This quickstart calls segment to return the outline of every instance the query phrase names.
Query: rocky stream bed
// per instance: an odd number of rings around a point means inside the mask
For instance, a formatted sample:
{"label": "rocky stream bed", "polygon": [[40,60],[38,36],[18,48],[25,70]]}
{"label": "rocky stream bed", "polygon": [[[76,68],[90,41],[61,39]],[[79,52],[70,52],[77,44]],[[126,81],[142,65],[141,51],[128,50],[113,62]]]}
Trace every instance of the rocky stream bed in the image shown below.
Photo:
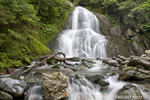
{"label": "rocky stream bed", "polygon": [[[19,77],[14,76],[18,73],[26,69],[26,67],[18,69],[13,73],[8,75],[0,75],[0,100],[24,100],[22,99],[29,100],[64,100],[62,99],[69,100],[149,100],[150,91],[150,51],[148,50],[141,56],[132,56],[128,58],[121,56],[111,58],[103,59],[90,59],[84,58],[74,57],[70,59],[65,62],[59,62],[52,60],[48,61],[49,64],[46,62],[42,65],[35,68],[28,73],[24,74]],[[31,66],[26,66],[29,67]]]}

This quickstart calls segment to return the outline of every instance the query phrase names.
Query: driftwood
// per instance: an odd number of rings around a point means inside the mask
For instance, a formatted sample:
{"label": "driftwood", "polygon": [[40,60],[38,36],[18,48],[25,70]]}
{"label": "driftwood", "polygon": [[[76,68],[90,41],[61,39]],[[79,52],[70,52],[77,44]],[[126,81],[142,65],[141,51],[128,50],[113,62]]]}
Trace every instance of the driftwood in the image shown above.
{"label": "driftwood", "polygon": [[[25,73],[26,73],[35,67],[36,67],[48,60],[53,59],[60,61],[66,61],[66,57],[64,53],[63,52],[59,52],[53,55],[47,56],[45,56],[42,58],[44,59],[30,67],[24,71],[18,74],[17,76],[19,76]],[[63,55],[64,58],[59,58],[55,56],[57,55],[61,55],[59,54]]]}

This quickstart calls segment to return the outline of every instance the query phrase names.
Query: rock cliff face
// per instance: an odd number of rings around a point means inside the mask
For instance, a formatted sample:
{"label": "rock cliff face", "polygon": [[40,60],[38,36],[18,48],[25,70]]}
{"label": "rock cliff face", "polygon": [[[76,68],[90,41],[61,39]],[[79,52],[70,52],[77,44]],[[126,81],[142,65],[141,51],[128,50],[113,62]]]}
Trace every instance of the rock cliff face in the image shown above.
{"label": "rock cliff face", "polygon": [[139,55],[143,54],[145,50],[149,48],[147,44],[149,43],[149,41],[141,37],[142,36],[138,34],[129,27],[129,28],[124,29],[121,25],[117,25],[113,26],[112,23],[112,21],[108,19],[108,18],[101,14],[97,13],[96,14],[97,18],[99,19],[100,25],[100,29],[101,33],[105,35],[107,38],[108,39],[107,48],[108,57],[116,56],[118,55],[122,55],[127,57],[131,55]]}

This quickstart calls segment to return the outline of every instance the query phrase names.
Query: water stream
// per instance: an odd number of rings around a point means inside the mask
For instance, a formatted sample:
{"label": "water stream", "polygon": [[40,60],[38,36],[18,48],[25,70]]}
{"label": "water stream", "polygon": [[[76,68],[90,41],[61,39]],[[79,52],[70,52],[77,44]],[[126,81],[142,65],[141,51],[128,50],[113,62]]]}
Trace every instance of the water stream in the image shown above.
{"label": "water stream", "polygon": [[[93,13],[82,7],[76,7],[72,15],[72,27],[71,29],[67,29],[62,32],[57,39],[58,43],[58,47],[56,51],[54,52],[56,52],[60,51],[65,53],[67,57],[75,57],[94,58],[107,58],[106,47],[107,42],[106,37],[100,34],[99,26],[100,28],[99,22],[95,15]],[[70,83],[70,94],[67,100],[115,100],[115,96],[119,89],[120,89],[127,83],[120,81],[118,81],[118,77],[117,75],[113,76],[109,76],[104,79],[104,80],[109,82],[108,88],[104,89],[107,91],[103,91],[99,90],[102,88],[101,86],[94,83],[93,83],[85,78],[84,75],[89,75],[100,74],[105,75],[112,71],[106,66],[101,63],[101,61],[96,61],[96,64],[93,64],[93,68],[83,71],[79,71],[75,74],[79,74],[83,77],[79,79],[73,78],[71,82]],[[40,87],[36,85],[30,88],[31,89],[29,94],[33,95],[29,95],[27,100],[41,100],[41,96],[38,91],[41,91],[41,87]],[[145,100],[149,99],[145,96]],[[37,92],[39,93],[34,93]],[[142,94],[145,95],[144,93]]]}

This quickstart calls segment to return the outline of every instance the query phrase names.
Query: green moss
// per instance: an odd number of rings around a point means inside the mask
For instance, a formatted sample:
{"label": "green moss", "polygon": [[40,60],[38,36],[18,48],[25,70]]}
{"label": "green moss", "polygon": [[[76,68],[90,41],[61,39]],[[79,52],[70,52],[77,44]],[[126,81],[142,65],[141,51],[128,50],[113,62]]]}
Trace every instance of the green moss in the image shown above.
{"label": "green moss", "polygon": [[5,63],[5,68],[10,68],[11,67],[18,68],[22,66],[23,66],[23,64],[20,60],[14,61],[10,59],[11,60],[7,61],[6,65]]}
{"label": "green moss", "polygon": [[4,63],[0,62],[0,68],[2,69],[6,68],[5,67]]}
{"label": "green moss", "polygon": [[34,38],[30,35],[28,37],[29,43],[28,41],[29,45],[29,49],[31,50],[31,54],[34,56],[41,55],[51,54],[51,51],[48,49],[50,48],[48,48],[36,39]]}
{"label": "green moss", "polygon": [[[0,68],[18,67],[26,64],[30,64],[32,59],[33,60],[37,58],[42,55],[45,55],[52,54],[50,50],[46,46],[47,43],[56,36],[58,32],[63,29],[62,28],[67,18],[68,14],[71,9],[71,7],[67,4],[63,4],[67,1],[64,1],[64,3],[57,0],[47,1],[48,0],[42,1],[41,5],[45,4],[46,5],[41,7],[37,13],[36,10],[39,5],[37,5],[39,1],[35,1],[27,2],[29,1],[24,2],[27,6],[27,12],[31,12],[29,13],[24,13],[16,11],[16,12],[9,11],[9,15],[11,13],[15,19],[10,20],[9,25],[4,25],[7,23],[2,23],[0,22],[1,27],[0,28]],[[2,4],[0,4],[2,6],[4,14],[9,10],[7,9],[13,9],[9,7],[21,7],[25,4],[21,5],[13,6],[14,5],[10,4],[6,7]],[[9,17],[5,19],[7,22]],[[23,11],[26,9],[20,9]],[[18,4],[23,4],[21,3],[15,3]],[[17,15],[22,15],[20,16],[15,16]],[[31,8],[31,9],[28,8],[32,7]],[[18,2],[20,1],[15,1]]]}
{"label": "green moss", "polygon": [[29,57],[24,57],[23,63],[27,64],[27,65],[31,64],[31,61]]}
{"label": "green moss", "polygon": [[51,65],[57,64],[56,63],[57,61],[53,59],[49,60],[46,62]]}
{"label": "green moss", "polygon": [[12,65],[13,65],[13,67],[17,68],[22,66],[23,65],[21,61],[19,59],[18,61],[14,61]]}

